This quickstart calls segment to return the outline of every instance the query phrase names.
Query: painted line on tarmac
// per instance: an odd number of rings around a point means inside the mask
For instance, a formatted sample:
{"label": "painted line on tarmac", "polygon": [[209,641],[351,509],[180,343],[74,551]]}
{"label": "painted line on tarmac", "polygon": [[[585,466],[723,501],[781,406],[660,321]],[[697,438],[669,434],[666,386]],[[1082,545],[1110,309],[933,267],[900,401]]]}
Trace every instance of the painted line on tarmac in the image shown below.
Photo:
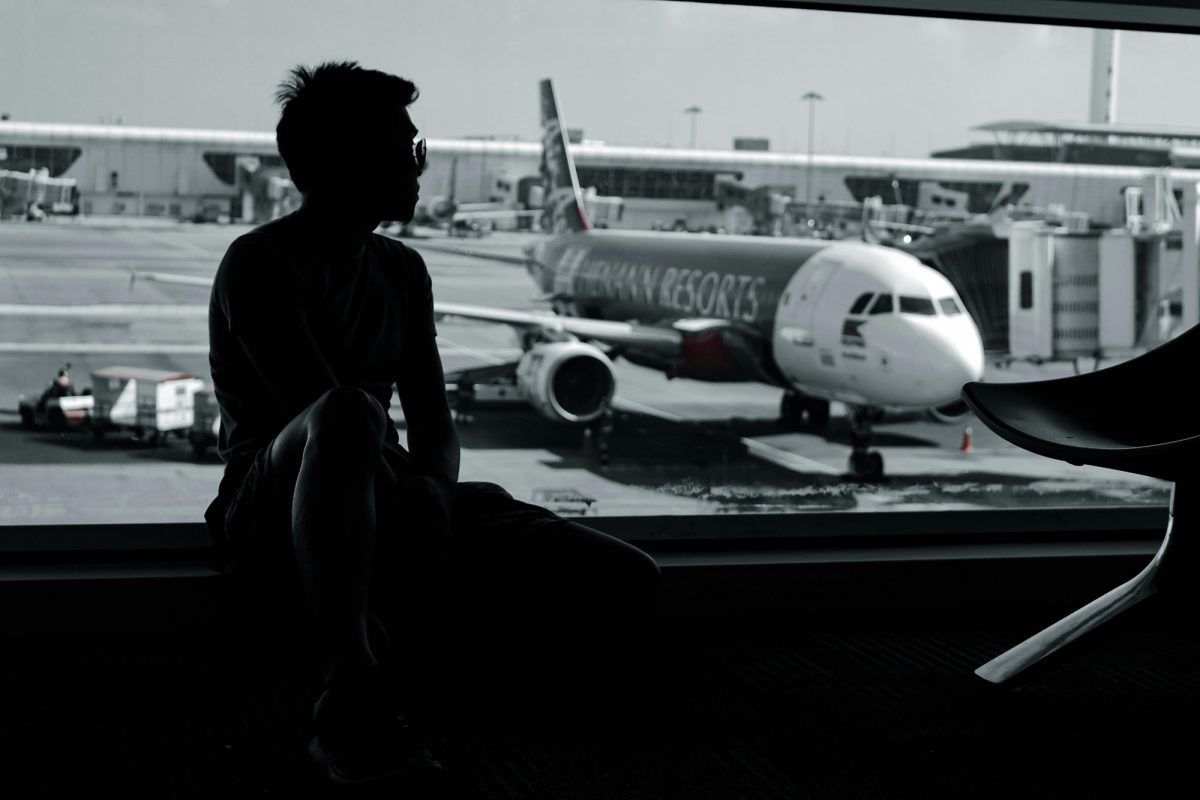
{"label": "painted line on tarmac", "polygon": [[667,421],[674,422],[684,422],[688,419],[686,418],[664,410],[653,407],[631,399],[620,397],[614,397],[612,405],[620,410],[628,410],[641,413]]}
{"label": "painted line on tarmac", "polygon": [[[818,472],[823,474],[840,475],[842,471],[823,463],[748,437],[740,437],[739,441],[747,447],[749,454],[792,471],[806,473]],[[687,418],[632,400],[616,397],[613,401],[614,407],[640,412],[671,422],[686,422]]]}
{"label": "painted line on tarmac", "polygon": [[[150,354],[177,355],[207,354],[209,350],[208,344],[186,343],[115,343],[93,342],[0,342],[0,353],[49,353]],[[469,355],[493,360],[497,363],[507,363],[506,359],[494,354],[499,353],[519,353],[515,350],[499,349],[489,352],[463,346],[439,347],[440,354],[444,356]]]}
{"label": "painted line on tarmac", "polygon": [[86,342],[0,342],[0,353],[43,353],[150,354],[177,355],[207,354],[209,349],[207,344],[166,343],[120,343]]}
{"label": "painted line on tarmac", "polygon": [[133,318],[207,318],[209,305],[193,304],[0,304],[0,317],[106,317],[126,319]]}
{"label": "painted line on tarmac", "polygon": [[757,440],[743,437],[740,441],[746,445],[750,454],[769,462],[793,471],[806,473],[817,472],[832,475],[841,475],[841,471],[828,465],[810,458],[787,451]]}

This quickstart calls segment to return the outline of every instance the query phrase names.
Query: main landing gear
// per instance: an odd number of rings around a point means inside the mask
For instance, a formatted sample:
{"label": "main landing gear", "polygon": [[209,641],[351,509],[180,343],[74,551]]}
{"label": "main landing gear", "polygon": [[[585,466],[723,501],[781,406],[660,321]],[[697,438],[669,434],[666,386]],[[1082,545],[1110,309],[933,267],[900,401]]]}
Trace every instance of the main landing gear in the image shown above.
{"label": "main landing gear", "polygon": [[593,456],[602,464],[607,465],[611,460],[610,442],[615,426],[615,414],[611,408],[606,408],[601,415],[586,426],[583,433],[583,442],[582,449],[585,455]]}
{"label": "main landing gear", "polygon": [[884,466],[882,455],[876,450],[869,449],[872,433],[872,425],[882,418],[882,410],[868,407],[853,406],[850,410],[850,425],[852,450],[848,462],[848,469],[851,477],[860,480],[877,480],[883,477]]}
{"label": "main landing gear", "polygon": [[455,424],[467,424],[474,420],[472,412],[476,397],[475,383],[464,380],[456,384],[452,396],[452,404]]}
{"label": "main landing gear", "polygon": [[808,396],[792,388],[784,392],[780,405],[780,420],[787,426],[796,430],[812,431],[821,430],[827,427],[830,413],[830,401]]}

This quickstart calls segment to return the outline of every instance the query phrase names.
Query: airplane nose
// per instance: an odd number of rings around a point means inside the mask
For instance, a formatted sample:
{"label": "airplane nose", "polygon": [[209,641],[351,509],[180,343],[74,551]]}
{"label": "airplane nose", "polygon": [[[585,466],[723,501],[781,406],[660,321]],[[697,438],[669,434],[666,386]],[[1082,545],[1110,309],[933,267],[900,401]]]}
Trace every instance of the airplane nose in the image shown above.
{"label": "airplane nose", "polygon": [[981,380],[984,374],[984,356],[981,338],[974,326],[957,326],[941,337],[937,349],[939,356],[940,372],[945,392],[957,400],[965,383]]}
{"label": "airplane nose", "polygon": [[898,336],[898,351],[893,358],[897,376],[905,376],[911,395],[911,404],[936,406],[959,400],[963,384],[983,378],[984,358],[981,338],[972,324],[952,324],[947,320],[922,320],[909,320],[906,336]]}

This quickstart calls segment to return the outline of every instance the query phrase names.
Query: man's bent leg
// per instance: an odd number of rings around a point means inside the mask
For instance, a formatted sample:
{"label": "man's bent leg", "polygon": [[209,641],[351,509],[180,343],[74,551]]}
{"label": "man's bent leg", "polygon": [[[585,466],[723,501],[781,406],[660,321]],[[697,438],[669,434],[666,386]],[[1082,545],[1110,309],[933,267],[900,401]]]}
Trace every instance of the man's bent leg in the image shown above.
{"label": "man's bent leg", "polygon": [[274,440],[268,449],[269,484],[285,494],[290,490],[291,533],[296,566],[314,625],[318,665],[326,682],[333,682],[376,664],[368,645],[366,626],[367,592],[375,539],[374,481],[386,429],[385,413],[379,403],[362,389],[341,387],[329,391],[293,419]]}
{"label": "man's bent leg", "polygon": [[331,390],[289,423],[268,448],[264,470],[266,482],[290,504],[292,545],[297,571],[312,616],[316,654],[326,683],[314,705],[309,755],[330,781],[347,786],[364,786],[436,773],[441,767],[413,734],[399,712],[399,700],[390,677],[377,663],[368,641],[367,620],[369,582],[376,541],[376,496],[386,424],[385,411],[370,395],[353,387]]}

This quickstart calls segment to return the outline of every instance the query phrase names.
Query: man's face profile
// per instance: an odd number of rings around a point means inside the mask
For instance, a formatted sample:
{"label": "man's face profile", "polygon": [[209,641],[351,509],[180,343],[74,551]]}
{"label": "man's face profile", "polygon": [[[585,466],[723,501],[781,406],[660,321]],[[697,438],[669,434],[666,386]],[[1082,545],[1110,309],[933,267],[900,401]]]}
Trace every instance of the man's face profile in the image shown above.
{"label": "man's face profile", "polygon": [[419,194],[419,180],[420,168],[417,162],[416,148],[417,130],[407,110],[402,108],[397,112],[382,114],[364,125],[356,137],[361,149],[343,164],[344,176],[352,186],[347,189],[356,196],[346,198],[348,203],[362,202],[372,216],[381,220],[406,222],[412,219]]}

